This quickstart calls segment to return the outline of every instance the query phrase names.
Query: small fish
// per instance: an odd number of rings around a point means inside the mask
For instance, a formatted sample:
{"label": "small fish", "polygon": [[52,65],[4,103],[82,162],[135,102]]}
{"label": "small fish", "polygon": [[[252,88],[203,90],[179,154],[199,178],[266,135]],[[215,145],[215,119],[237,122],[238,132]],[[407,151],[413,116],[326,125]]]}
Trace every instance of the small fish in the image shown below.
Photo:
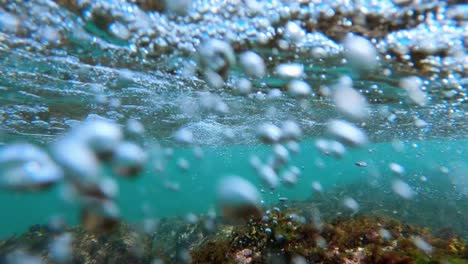
{"label": "small fish", "polygon": [[355,162],[355,165],[359,167],[367,167],[368,165],[366,162],[362,161],[357,161],[359,162]]}

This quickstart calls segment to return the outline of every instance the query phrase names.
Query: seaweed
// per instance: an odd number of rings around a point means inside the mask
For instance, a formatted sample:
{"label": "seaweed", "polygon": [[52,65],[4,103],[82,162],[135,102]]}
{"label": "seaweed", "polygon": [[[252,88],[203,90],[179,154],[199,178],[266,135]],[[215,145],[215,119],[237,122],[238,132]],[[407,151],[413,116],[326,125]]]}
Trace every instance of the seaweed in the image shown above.
{"label": "seaweed", "polygon": [[[192,250],[192,263],[215,263],[210,261],[210,256],[217,256],[216,260],[218,264],[221,256],[225,258],[223,263],[269,263],[270,255],[278,255],[284,258],[284,263],[291,263],[294,257],[301,256],[311,263],[453,263],[464,263],[468,261],[466,243],[455,235],[449,239],[436,237],[430,233],[429,229],[409,225],[390,217],[358,215],[354,217],[340,217],[318,228],[314,225],[303,221],[291,209],[283,212],[275,211],[261,221],[251,221],[246,225],[234,226],[230,238],[223,238],[213,237]],[[426,251],[417,245],[414,238],[420,238],[431,246],[431,251]],[[381,234],[384,229],[386,235]]]}
{"label": "seaweed", "polygon": [[44,263],[56,263],[50,254],[49,244],[58,235],[65,232],[70,233],[73,238],[70,263],[151,263],[155,258],[167,263],[297,263],[296,259],[301,258],[311,263],[384,263],[389,264],[418,263],[468,263],[468,247],[465,241],[450,230],[446,230],[433,234],[429,228],[411,225],[398,219],[384,215],[356,214],[352,216],[342,216],[318,223],[310,216],[303,216],[305,203],[292,203],[285,208],[275,207],[267,211],[262,219],[252,219],[243,223],[223,223],[221,219],[202,216],[196,221],[188,222],[181,218],[169,218],[160,221],[155,231],[150,233],[140,232],[137,226],[122,222],[112,231],[99,233],[88,230],[82,226],[69,227],[59,231],[36,225],[20,236],[15,236],[0,242],[0,261],[4,261],[7,255],[20,250],[34,256],[40,256]]}

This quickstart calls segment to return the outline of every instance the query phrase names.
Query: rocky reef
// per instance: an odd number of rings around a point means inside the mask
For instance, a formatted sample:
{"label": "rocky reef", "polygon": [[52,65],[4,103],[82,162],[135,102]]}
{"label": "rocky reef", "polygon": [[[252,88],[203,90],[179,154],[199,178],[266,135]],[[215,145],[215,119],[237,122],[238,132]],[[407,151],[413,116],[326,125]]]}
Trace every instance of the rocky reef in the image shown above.
{"label": "rocky reef", "polygon": [[[217,218],[202,216],[193,221],[180,218],[165,219],[158,222],[155,231],[143,232],[140,225],[132,225],[123,222],[110,232],[90,232],[79,226],[59,230],[46,226],[32,226],[27,233],[0,242],[0,263],[10,263],[27,258],[36,260],[32,263],[453,263],[468,263],[468,247],[465,241],[452,232],[432,234],[430,229],[407,224],[397,219],[385,216],[357,214],[350,217],[344,216],[322,221],[317,211],[304,216],[301,208],[298,203],[287,208],[275,207],[267,211],[262,219],[239,223],[225,223]],[[68,251],[69,256],[59,251],[53,245],[67,234],[71,239]]]}
{"label": "rocky reef", "polygon": [[227,236],[218,234],[208,239],[192,250],[192,263],[445,263],[466,263],[468,255],[466,244],[456,236],[443,238],[434,237],[427,229],[407,225],[395,219],[383,217],[358,216],[353,218],[338,218],[331,222],[318,225],[304,223],[290,210],[283,212],[273,212],[261,222],[251,222],[245,226],[235,226]]}

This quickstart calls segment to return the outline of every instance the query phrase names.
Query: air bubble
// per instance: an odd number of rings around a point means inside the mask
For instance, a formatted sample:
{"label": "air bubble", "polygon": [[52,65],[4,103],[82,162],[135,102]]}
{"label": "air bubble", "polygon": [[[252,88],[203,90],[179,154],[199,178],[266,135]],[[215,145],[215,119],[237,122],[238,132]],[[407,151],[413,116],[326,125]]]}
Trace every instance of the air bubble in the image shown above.
{"label": "air bubble", "polygon": [[412,236],[412,241],[415,246],[419,249],[427,254],[431,254],[433,250],[433,247],[427,242],[422,238],[418,236],[414,236],[413,238]]}
{"label": "air bubble", "polygon": [[368,139],[366,134],[363,130],[348,122],[343,120],[331,120],[327,125],[329,133],[336,137],[336,138],[344,143],[349,145],[358,147],[364,145],[368,143]]}
{"label": "air bubble", "polygon": [[241,95],[248,95],[252,90],[252,85],[250,81],[244,78],[240,78],[235,85],[235,91]]}
{"label": "air bubble", "polygon": [[261,197],[256,187],[246,180],[237,176],[228,176],[230,177],[223,178],[219,184],[218,183],[217,195],[219,203],[223,211],[224,216],[229,219],[248,219],[254,217],[260,217],[261,214],[260,209],[260,203]]}
{"label": "air bubble", "polygon": [[319,183],[321,182],[315,181],[313,183],[312,181],[312,186],[311,186],[313,190],[319,193],[321,193],[323,190],[323,188],[321,184]]}
{"label": "air bubble", "polygon": [[304,39],[305,35],[305,32],[298,23],[292,21],[288,21],[288,22],[285,27],[285,37],[290,40],[297,43]]}
{"label": "air bubble", "polygon": [[193,144],[194,140],[194,138],[193,134],[191,130],[187,128],[182,128],[180,129],[174,133],[174,137],[177,142],[184,144]]}
{"label": "air bubble", "polygon": [[114,149],[120,142],[123,138],[123,133],[120,126],[112,121],[104,119],[97,118],[95,119],[91,119],[84,122],[71,132],[68,136],[72,140],[80,141],[88,145],[91,150],[93,150],[100,159],[108,159],[112,156]]}
{"label": "air bubble", "polygon": [[256,53],[252,51],[248,51],[243,53],[240,55],[240,63],[244,70],[250,77],[261,78],[265,75],[266,71],[266,68],[263,59]]}
{"label": "air bubble", "polygon": [[415,193],[411,187],[405,182],[401,180],[394,180],[392,184],[392,188],[394,192],[400,196],[405,199],[411,199],[414,197]]}
{"label": "air bubble", "polygon": [[293,97],[298,98],[305,98],[310,96],[312,91],[311,87],[305,82],[304,81],[296,80],[292,80],[288,85],[288,91]]}
{"label": "air bubble", "polygon": [[135,176],[139,174],[143,169],[145,165],[147,159],[147,155],[143,149],[135,143],[127,141],[128,142],[123,142],[117,146],[113,160],[114,166],[117,173],[123,176]]}
{"label": "air bubble", "polygon": [[71,233],[64,233],[54,238],[52,242],[49,245],[49,252],[50,256],[55,262],[60,263],[69,263],[72,257],[72,247],[73,237]]}
{"label": "air bubble", "polygon": [[280,77],[293,79],[302,77],[304,74],[304,68],[302,64],[296,63],[286,63],[276,66],[275,72],[280,76]]}
{"label": "air bubble", "polygon": [[258,127],[257,132],[258,137],[265,143],[276,143],[281,139],[282,133],[280,128],[275,125],[268,123],[264,123]]}
{"label": "air bubble", "polygon": [[273,168],[267,165],[263,165],[261,166],[260,166],[257,172],[261,179],[268,188],[273,190],[277,188],[279,184],[279,179],[276,173],[273,169]]}
{"label": "air bubble", "polygon": [[296,121],[286,120],[288,121],[284,121],[281,125],[281,131],[282,139],[287,140],[298,140],[301,138],[302,134],[301,128],[299,126]]}
{"label": "air bubble", "polygon": [[374,69],[377,65],[377,58],[378,54],[373,44],[366,38],[349,33],[345,38],[343,44],[345,52],[346,57],[350,62],[354,66],[361,70],[370,70]]}
{"label": "air bubble", "polygon": [[353,211],[354,213],[358,211],[359,209],[359,205],[356,200],[350,197],[346,197],[343,201],[344,206]]}
{"label": "air bubble", "polygon": [[400,86],[407,91],[408,97],[415,103],[421,106],[425,106],[428,102],[428,97],[426,93],[422,91],[422,87],[423,83],[421,79],[419,77],[415,76],[409,76],[411,77],[402,78],[400,81]]}
{"label": "air bubble", "polygon": [[0,30],[5,32],[9,32],[16,33],[20,25],[20,20],[14,15],[4,11],[0,9]]}
{"label": "air bubble", "polygon": [[352,118],[357,119],[363,119],[368,116],[368,105],[365,97],[349,85],[338,83],[335,88],[333,94],[333,99],[339,111],[347,115]]}
{"label": "air bubble", "polygon": [[389,167],[393,173],[397,175],[401,175],[405,173],[405,171],[404,167],[397,163],[391,163],[390,162]]}

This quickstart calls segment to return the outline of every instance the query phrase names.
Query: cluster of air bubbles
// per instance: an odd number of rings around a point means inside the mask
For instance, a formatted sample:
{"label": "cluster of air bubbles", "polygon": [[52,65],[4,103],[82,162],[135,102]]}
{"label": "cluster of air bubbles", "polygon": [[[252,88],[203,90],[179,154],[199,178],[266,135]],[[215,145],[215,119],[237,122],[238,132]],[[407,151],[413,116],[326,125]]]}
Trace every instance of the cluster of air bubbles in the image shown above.
{"label": "cluster of air bubbles", "polygon": [[281,123],[281,126],[277,126],[271,123],[262,123],[257,129],[258,138],[264,143],[271,144],[271,155],[268,160],[264,164],[257,156],[253,156],[250,161],[257,174],[265,185],[267,187],[272,190],[277,188],[281,182],[288,186],[292,186],[296,184],[299,178],[300,170],[295,166],[285,167],[290,161],[290,153],[294,154],[299,152],[299,142],[302,136],[302,131],[297,122],[291,120],[287,120]]}
{"label": "cluster of air bubbles", "polygon": [[1,147],[0,148],[0,167],[2,168],[0,172],[0,187],[5,189],[20,190],[39,190],[50,186],[63,179],[63,170],[49,157],[48,153],[36,146],[26,143],[17,143]]}
{"label": "cluster of air bubbles", "polygon": [[366,97],[353,87],[353,80],[348,76],[341,76],[336,83],[329,88],[325,86],[321,88],[321,93],[332,100],[338,112],[344,115],[349,121],[342,119],[329,119],[326,125],[326,128],[330,138],[320,138],[316,139],[315,144],[316,148],[322,153],[337,158],[341,158],[345,155],[347,146],[352,147],[361,147],[365,145],[369,142],[368,136],[364,130],[356,125],[352,121],[362,121],[369,116],[369,106]]}
{"label": "cluster of air bubbles", "polygon": [[[168,52],[185,55],[194,53],[201,47],[215,47],[213,54],[219,45],[205,45],[212,39],[218,39],[235,47],[258,46],[274,44],[277,48],[287,50],[294,48],[298,52],[309,54],[316,58],[338,55],[342,53],[355,68],[366,71],[374,68],[378,63],[378,52],[410,62],[422,56],[428,65],[434,65],[441,71],[445,65],[461,73],[466,65],[464,45],[465,35],[463,25],[465,7],[461,5],[434,4],[438,10],[432,10],[432,3],[428,5],[415,3],[411,8],[422,7],[421,14],[416,16],[413,10],[409,10],[389,1],[340,2],[328,1],[305,3],[277,1],[270,2],[246,1],[244,5],[238,5],[237,1],[222,1],[200,2],[188,0],[124,1],[116,5],[110,5],[105,1],[59,1],[60,5],[46,2],[40,9],[30,4],[18,4],[19,7],[33,9],[31,18],[27,17],[24,22],[15,12],[0,10],[0,26],[3,31],[13,31],[23,24],[41,41],[54,39],[50,29],[54,29],[60,38],[71,36],[91,41],[99,48],[117,50],[133,55],[138,54],[145,58],[156,57]],[[325,22],[329,23],[331,27],[340,26],[343,32],[358,31],[345,36],[341,44],[332,41],[337,37],[334,31],[320,26]],[[369,15],[376,16],[385,29],[389,24],[402,30],[373,30],[374,22],[365,20]],[[219,72],[211,70],[203,74],[211,84],[216,86],[221,84]],[[86,32],[90,24],[110,35],[109,39]],[[61,5],[80,16],[76,21],[66,17],[69,13],[58,10]],[[116,38],[129,44],[122,47],[116,47],[113,42]],[[40,17],[46,10],[55,15]],[[409,24],[417,23],[417,26],[405,27]],[[49,27],[41,28],[46,23]],[[323,33],[315,29],[322,29]]]}
{"label": "cluster of air bubbles", "polygon": [[284,29],[284,34],[283,32],[285,39],[286,39],[294,43],[298,43],[303,40],[306,34],[304,29],[300,26],[300,22],[292,21],[288,21]]}
{"label": "cluster of air bubbles", "polygon": [[[422,23],[415,27],[409,29],[405,29],[389,33],[383,41],[386,47],[385,51],[393,53],[399,59],[412,65],[416,62],[416,66],[424,69],[428,69],[435,72],[452,70],[455,72],[462,72],[465,65],[466,56],[464,40],[466,39],[464,31],[466,31],[463,27],[456,24],[453,20],[447,19],[447,14],[441,13],[437,15],[433,14],[428,15]],[[448,10],[444,8],[440,10]],[[447,54],[442,56],[439,54]]]}
{"label": "cluster of air bubbles", "polygon": [[235,63],[235,57],[234,52],[230,44],[224,41],[216,39],[210,39],[201,44],[198,50],[199,60],[201,70],[207,84],[214,88],[221,88],[224,84],[224,80],[226,79],[230,69]]}
{"label": "cluster of air bubbles", "polygon": [[[67,134],[50,145],[51,158],[47,152],[36,146],[25,143],[19,143],[3,146],[0,150],[0,164],[3,168],[0,174],[0,183],[2,188],[17,190],[38,190],[50,186],[59,181],[65,180],[64,199],[71,202],[78,201],[82,207],[81,217],[85,227],[91,230],[97,230],[111,228],[118,221],[119,209],[115,202],[119,189],[115,180],[104,175],[102,168],[106,164],[112,167],[116,174],[127,177],[139,175],[147,161],[147,153],[138,143],[125,139],[123,128],[112,120],[97,117],[88,119],[77,125]],[[63,241],[52,245],[58,262],[66,262],[65,236]],[[143,126],[137,121],[129,121],[130,135],[138,135],[144,132]]]}
{"label": "cluster of air bubbles", "polygon": [[[222,40],[214,39],[210,39],[203,42],[198,48],[198,64],[200,72],[208,86],[218,89],[223,87],[228,77],[230,69],[235,65],[236,61],[235,54],[229,42]],[[243,70],[245,74],[243,77],[237,77],[233,85],[234,90],[237,94],[245,96],[252,94],[253,90],[252,80],[262,78],[266,75],[267,69],[262,57],[254,51],[246,51],[238,55],[239,65]]]}

